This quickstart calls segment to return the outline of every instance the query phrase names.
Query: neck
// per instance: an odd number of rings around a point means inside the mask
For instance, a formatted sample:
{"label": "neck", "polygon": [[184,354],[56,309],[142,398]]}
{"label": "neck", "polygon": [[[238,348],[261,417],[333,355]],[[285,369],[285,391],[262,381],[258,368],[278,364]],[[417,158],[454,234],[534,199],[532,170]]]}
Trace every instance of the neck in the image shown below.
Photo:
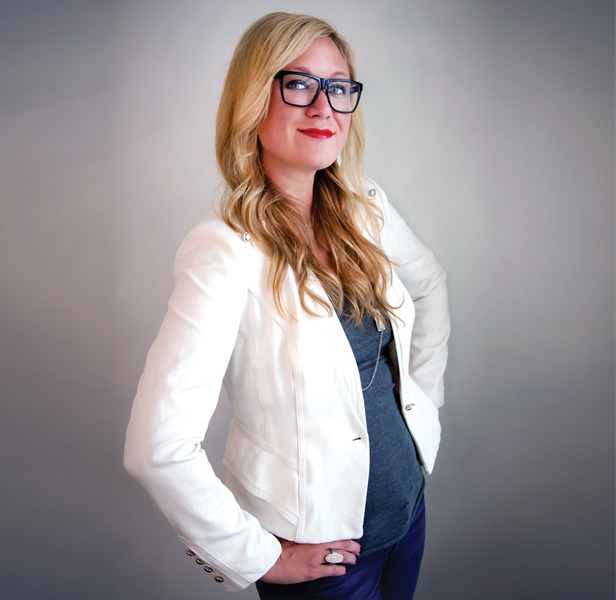
{"label": "neck", "polygon": [[[311,212],[313,200],[313,194],[314,182],[316,171],[308,172],[299,172],[296,170],[291,173],[278,170],[273,172],[266,170],[267,175],[281,193],[287,198],[296,203],[307,223],[311,221]],[[317,258],[322,265],[333,270],[333,263],[331,259],[325,251],[312,236],[312,242],[314,251]]]}
{"label": "neck", "polygon": [[315,171],[299,172],[295,171],[291,173],[278,171],[274,172],[266,169],[266,174],[276,187],[284,196],[297,203],[304,217],[308,220],[310,219],[313,197],[313,189],[314,185]]}

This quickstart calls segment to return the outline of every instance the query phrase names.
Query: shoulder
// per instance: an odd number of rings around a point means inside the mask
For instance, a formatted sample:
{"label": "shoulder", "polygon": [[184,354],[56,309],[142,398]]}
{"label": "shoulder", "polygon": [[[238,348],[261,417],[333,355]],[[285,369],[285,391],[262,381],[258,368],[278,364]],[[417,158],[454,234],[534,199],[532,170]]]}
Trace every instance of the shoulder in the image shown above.
{"label": "shoulder", "polygon": [[422,246],[403,218],[389,201],[385,192],[374,180],[366,178],[366,186],[368,198],[372,201],[372,206],[379,212],[380,222],[378,241],[393,262],[406,262],[407,258],[404,258]]}
{"label": "shoulder", "polygon": [[366,177],[364,180],[364,189],[363,191],[365,200],[364,211],[364,228],[376,242],[382,244],[387,234],[388,224],[392,217],[392,210],[384,190],[373,179]]}
{"label": "shoulder", "polygon": [[382,187],[373,179],[366,177],[365,180],[365,192],[369,201],[378,212],[380,217],[385,221],[388,219],[391,208],[386,194]]}
{"label": "shoulder", "polygon": [[377,182],[370,178],[366,177],[364,181],[365,188],[365,192],[370,200],[376,203],[381,203],[387,200],[385,193],[381,187],[379,186]]}
{"label": "shoulder", "polygon": [[214,265],[219,265],[231,269],[244,269],[254,258],[255,254],[252,241],[248,234],[236,231],[229,227],[215,211],[211,210],[196,226],[187,233],[178,249],[175,260],[175,269]]}

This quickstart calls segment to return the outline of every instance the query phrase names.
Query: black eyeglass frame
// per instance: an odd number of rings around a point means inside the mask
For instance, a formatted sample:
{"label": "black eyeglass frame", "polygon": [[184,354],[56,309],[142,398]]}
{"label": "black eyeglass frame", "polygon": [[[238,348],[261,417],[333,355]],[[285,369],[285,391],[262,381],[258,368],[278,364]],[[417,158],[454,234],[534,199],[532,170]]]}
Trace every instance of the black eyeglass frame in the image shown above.
{"label": "black eyeglass frame", "polygon": [[[363,84],[357,81],[346,79],[337,78],[325,79],[319,77],[311,74],[301,72],[280,70],[273,78],[280,80],[280,87],[281,97],[284,103],[291,106],[304,107],[310,106],[316,101],[322,89],[325,92],[328,102],[333,111],[340,113],[347,114],[353,113],[358,108],[363,88]],[[301,75],[312,79],[318,81],[319,86],[312,100],[307,104],[297,104],[289,102],[285,99],[283,84],[283,75]],[[343,111],[335,108],[330,100],[328,87],[331,82],[340,82],[351,83],[357,85],[359,89],[357,93],[357,100],[354,108],[349,111]]]}

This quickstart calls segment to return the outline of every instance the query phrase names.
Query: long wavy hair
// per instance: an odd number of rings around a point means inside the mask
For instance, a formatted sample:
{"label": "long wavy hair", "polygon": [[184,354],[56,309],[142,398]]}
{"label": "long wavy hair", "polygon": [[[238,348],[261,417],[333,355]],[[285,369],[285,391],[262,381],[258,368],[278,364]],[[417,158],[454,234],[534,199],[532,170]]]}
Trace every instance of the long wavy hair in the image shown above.
{"label": "long wavy hair", "polygon": [[[221,97],[216,124],[216,152],[219,168],[227,184],[221,203],[222,217],[229,226],[240,233],[248,232],[254,241],[270,258],[269,278],[277,308],[284,317],[287,313],[282,301],[282,286],[290,266],[295,275],[302,307],[311,314],[317,314],[306,302],[310,298],[331,313],[331,306],[309,286],[311,272],[318,278],[336,310],[341,313],[346,301],[346,312],[359,323],[366,311],[380,321],[382,313],[393,317],[394,307],[387,302],[386,291],[391,275],[391,264],[384,252],[365,233],[366,228],[377,236],[382,223],[381,213],[367,196],[363,167],[364,140],[361,107],[353,114],[346,143],[338,161],[316,173],[310,222],[306,221],[296,203],[282,194],[265,174],[260,155],[259,130],[267,113],[274,75],[306,51],[317,38],[328,37],[335,43],[348,66],[351,79],[356,79],[355,61],[350,46],[327,22],[311,16],[277,12],[266,15],[249,27],[240,40],[231,61]],[[315,254],[315,243],[327,251],[333,264],[333,269],[323,266]]]}

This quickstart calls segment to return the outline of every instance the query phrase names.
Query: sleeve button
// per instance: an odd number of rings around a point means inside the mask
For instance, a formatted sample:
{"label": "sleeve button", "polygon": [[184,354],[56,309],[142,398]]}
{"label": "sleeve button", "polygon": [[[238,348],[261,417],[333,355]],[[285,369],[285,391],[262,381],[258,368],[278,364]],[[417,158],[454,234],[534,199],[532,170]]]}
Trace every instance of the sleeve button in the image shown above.
{"label": "sleeve button", "polygon": [[195,556],[195,553],[191,550],[187,550],[186,553],[187,555],[193,557],[191,556]]}
{"label": "sleeve button", "polygon": [[415,404],[413,403],[409,403],[411,404],[408,404],[404,407],[405,411],[409,411],[413,409],[415,406]]}
{"label": "sleeve button", "polygon": [[207,573],[212,573],[213,571],[212,567],[211,567],[207,565],[203,567],[203,570]]}
{"label": "sleeve button", "polygon": [[199,565],[204,565],[205,563],[204,559],[198,558],[194,561]]}
{"label": "sleeve button", "polygon": [[216,582],[220,583],[224,582],[224,578],[219,576],[215,576],[214,579]]}

